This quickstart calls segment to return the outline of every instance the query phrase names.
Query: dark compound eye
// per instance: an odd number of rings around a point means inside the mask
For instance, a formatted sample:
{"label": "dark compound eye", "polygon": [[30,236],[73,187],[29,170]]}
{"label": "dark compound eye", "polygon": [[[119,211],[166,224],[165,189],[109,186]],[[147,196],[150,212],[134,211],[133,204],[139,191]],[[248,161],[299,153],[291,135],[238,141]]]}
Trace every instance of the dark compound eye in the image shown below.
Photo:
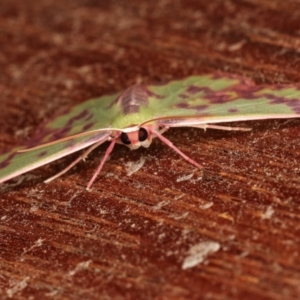
{"label": "dark compound eye", "polygon": [[145,141],[148,137],[148,133],[146,129],[142,127],[139,129],[138,136],[138,138],[140,142],[141,142]]}
{"label": "dark compound eye", "polygon": [[131,143],[131,141],[129,139],[127,134],[123,132],[122,132],[120,136],[120,138],[122,142],[123,143],[127,145]]}

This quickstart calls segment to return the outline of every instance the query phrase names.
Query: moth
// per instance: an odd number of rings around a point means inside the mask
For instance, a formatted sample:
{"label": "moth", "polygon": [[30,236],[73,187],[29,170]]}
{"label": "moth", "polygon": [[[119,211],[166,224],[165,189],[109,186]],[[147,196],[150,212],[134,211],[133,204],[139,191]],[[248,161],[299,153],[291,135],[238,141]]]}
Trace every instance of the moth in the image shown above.
{"label": "moth", "polygon": [[85,159],[89,153],[104,142],[110,143],[97,169],[87,185],[89,190],[114,147],[116,143],[124,145],[131,149],[136,149],[140,147],[149,147],[153,138],[157,138],[177,152],[184,159],[198,168],[202,168],[199,164],[179,150],[171,141],[164,137],[163,133],[170,128],[183,127],[194,127],[206,130],[208,128],[226,130],[251,130],[248,128],[217,125],[224,122],[300,117],[300,85],[256,85],[249,79],[235,75],[223,73],[216,73],[198,76],[193,76],[180,80],[175,80],[163,85],[134,85],[119,93],[89,100],[72,108],[64,114],[59,115],[49,122],[27,143],[26,148],[21,150],[17,149],[0,156],[0,183],[82,149],[87,148],[79,157],[66,168],[59,173],[44,182],[49,182],[65,173],[80,161]]}

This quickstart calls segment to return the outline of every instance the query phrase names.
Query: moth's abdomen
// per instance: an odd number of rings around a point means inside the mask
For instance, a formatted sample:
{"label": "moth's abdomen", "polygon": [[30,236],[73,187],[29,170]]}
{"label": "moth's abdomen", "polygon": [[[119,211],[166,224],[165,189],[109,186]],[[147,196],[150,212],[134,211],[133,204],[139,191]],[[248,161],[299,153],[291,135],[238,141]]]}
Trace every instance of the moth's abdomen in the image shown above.
{"label": "moth's abdomen", "polygon": [[148,95],[147,90],[145,86],[137,85],[135,85],[128,88],[120,95],[118,99],[118,103],[121,109],[124,114],[136,113],[140,110],[139,109],[140,106],[144,106],[148,104]]}

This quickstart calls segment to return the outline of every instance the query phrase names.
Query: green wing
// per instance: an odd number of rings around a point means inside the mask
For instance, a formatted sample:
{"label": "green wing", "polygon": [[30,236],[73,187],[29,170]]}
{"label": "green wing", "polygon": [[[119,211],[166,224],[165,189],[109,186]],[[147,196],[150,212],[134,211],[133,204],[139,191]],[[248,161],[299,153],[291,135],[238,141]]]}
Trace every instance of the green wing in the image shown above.
{"label": "green wing", "polygon": [[58,159],[74,152],[78,151],[91,145],[102,141],[106,141],[110,133],[109,131],[102,131],[88,136],[73,138],[69,140],[55,143],[51,144],[51,145],[36,149],[26,152],[18,153],[16,149],[13,151],[0,156],[0,183],[8,180],[22,174]]}
{"label": "green wing", "polygon": [[181,81],[174,81],[162,86],[149,86],[148,88],[156,97],[150,99],[148,108],[152,113],[152,118],[159,119],[169,119],[173,121],[179,119],[186,117],[197,119],[199,124],[246,120],[284,118],[292,118],[300,116],[300,85],[256,85],[251,81],[242,77],[226,74],[213,74],[202,76],[193,76]]}
{"label": "green wing", "polygon": [[[38,130],[35,136],[24,145],[24,147],[20,147],[0,156],[0,183],[41,166],[96,143],[107,140],[110,134],[110,128],[113,121],[117,114],[114,107],[107,109],[118,98],[119,94],[115,94],[110,96],[104,96],[98,99],[92,99],[74,107],[58,116]],[[45,144],[47,146],[21,153],[17,152],[21,149],[28,148],[33,148]],[[98,132],[92,132],[96,129],[104,129]],[[87,133],[85,136],[79,136],[83,133]]]}

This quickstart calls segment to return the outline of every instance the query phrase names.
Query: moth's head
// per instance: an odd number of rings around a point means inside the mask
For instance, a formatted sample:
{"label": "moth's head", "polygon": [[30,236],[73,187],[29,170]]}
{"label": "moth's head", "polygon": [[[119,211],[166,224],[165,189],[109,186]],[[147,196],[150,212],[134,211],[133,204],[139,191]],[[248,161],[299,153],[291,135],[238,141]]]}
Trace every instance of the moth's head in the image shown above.
{"label": "moth's head", "polygon": [[121,132],[121,133],[117,142],[126,146],[132,150],[136,149],[142,146],[143,147],[148,148],[150,145],[152,141],[152,134],[150,128],[146,126],[142,127],[137,126],[135,127],[128,128]]}

